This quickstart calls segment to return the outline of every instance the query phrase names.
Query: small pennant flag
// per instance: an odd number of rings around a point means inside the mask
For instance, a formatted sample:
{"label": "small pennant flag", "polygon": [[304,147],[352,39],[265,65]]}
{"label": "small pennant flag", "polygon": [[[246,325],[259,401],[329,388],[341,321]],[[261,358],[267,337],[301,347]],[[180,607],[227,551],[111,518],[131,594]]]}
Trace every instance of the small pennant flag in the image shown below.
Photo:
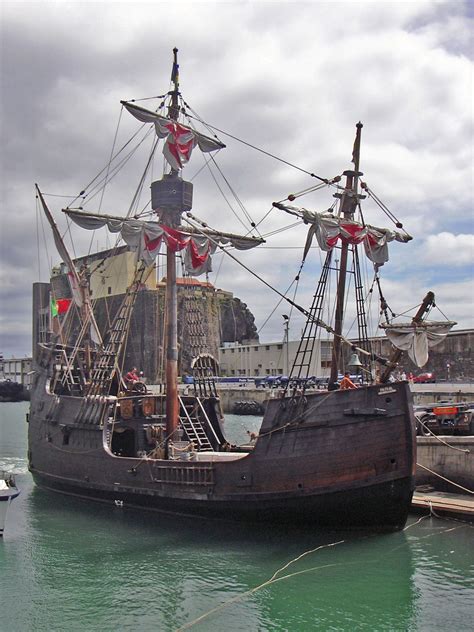
{"label": "small pennant flag", "polygon": [[173,64],[171,77],[171,81],[177,84],[179,83],[179,64],[175,62]]}

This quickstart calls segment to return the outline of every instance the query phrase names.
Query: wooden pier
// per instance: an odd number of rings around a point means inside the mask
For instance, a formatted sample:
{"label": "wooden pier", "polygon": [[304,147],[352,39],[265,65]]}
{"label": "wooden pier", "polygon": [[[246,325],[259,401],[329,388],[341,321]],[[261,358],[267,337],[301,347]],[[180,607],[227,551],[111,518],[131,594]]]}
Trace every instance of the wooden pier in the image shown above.
{"label": "wooden pier", "polygon": [[437,516],[460,518],[474,522],[474,496],[465,495],[434,491],[424,492],[420,490],[416,490],[413,497],[412,508],[414,511],[426,513],[430,512]]}

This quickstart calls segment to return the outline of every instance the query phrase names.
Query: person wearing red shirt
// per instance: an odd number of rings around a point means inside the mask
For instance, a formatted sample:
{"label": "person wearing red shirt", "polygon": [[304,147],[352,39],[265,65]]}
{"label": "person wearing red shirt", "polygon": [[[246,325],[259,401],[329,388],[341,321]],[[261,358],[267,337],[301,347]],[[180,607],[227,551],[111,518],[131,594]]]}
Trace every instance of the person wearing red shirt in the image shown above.
{"label": "person wearing red shirt", "polygon": [[132,384],[137,381],[139,380],[139,378],[136,367],[132,367],[134,368],[126,374],[125,379],[128,382]]}

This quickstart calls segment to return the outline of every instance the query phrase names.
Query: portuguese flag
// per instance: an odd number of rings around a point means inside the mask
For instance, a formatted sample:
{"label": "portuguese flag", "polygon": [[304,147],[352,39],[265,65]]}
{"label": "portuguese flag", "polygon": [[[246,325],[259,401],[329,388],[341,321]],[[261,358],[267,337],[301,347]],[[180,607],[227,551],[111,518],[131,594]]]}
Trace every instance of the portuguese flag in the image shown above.
{"label": "portuguese flag", "polygon": [[52,297],[50,306],[51,308],[51,316],[54,317],[63,314],[67,312],[72,301],[72,299],[53,299]]}

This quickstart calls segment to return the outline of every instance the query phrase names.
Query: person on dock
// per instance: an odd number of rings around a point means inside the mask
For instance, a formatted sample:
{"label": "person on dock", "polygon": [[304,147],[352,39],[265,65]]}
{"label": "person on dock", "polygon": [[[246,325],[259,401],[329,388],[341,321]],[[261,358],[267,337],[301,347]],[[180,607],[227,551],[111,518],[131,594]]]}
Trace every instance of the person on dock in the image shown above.
{"label": "person on dock", "polygon": [[339,386],[340,390],[344,390],[353,389],[357,388],[357,387],[352,381],[350,378],[350,373],[345,371],[343,379],[341,381]]}

